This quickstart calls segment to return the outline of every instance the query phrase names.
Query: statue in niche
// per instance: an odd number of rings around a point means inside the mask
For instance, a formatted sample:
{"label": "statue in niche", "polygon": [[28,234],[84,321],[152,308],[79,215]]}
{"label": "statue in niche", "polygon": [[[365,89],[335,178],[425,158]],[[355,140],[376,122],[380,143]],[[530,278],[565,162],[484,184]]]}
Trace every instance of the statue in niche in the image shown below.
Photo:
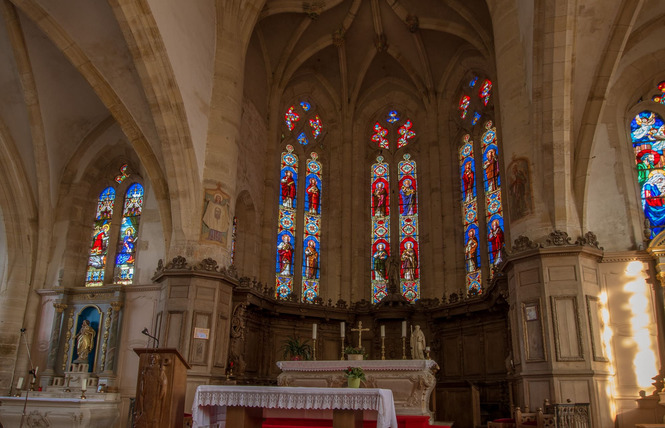
{"label": "statue in niche", "polygon": [[79,331],[76,336],[78,358],[75,362],[87,362],[88,356],[92,350],[94,345],[94,338],[96,334],[95,330],[91,326],[89,321],[87,319],[83,321]]}
{"label": "statue in niche", "polygon": [[412,359],[425,359],[424,353],[426,345],[425,338],[424,334],[419,325],[416,325],[411,332],[410,344],[411,348]]}

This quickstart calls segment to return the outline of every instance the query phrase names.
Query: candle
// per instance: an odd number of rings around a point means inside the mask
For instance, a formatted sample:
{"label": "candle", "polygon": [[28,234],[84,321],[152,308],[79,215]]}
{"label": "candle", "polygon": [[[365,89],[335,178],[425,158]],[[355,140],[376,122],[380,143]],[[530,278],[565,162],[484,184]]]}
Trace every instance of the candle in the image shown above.
{"label": "candle", "polygon": [[428,352],[430,352],[430,347],[428,346],[424,349]]}
{"label": "candle", "polygon": [[345,336],[345,322],[341,322],[340,325],[340,335],[343,339]]}
{"label": "candle", "polygon": [[385,337],[385,325],[381,325],[381,337]]}
{"label": "candle", "polygon": [[84,378],[82,381],[81,388],[82,391],[86,391],[87,389],[87,379]]}
{"label": "candle", "polygon": [[312,338],[315,339],[317,338],[317,324],[313,324],[312,327]]}
{"label": "candle", "polygon": [[402,321],[402,337],[406,337],[407,335],[407,323],[406,321]]}
{"label": "candle", "polygon": [[23,385],[24,378],[22,377],[21,376],[18,380],[16,388],[17,390],[21,390],[21,389]]}

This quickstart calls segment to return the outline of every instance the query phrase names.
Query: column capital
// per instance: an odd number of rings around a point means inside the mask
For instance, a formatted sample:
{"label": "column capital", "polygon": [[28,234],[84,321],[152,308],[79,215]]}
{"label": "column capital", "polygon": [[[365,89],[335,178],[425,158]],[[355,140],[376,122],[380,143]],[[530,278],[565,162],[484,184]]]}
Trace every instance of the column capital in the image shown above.
{"label": "column capital", "polygon": [[113,311],[117,312],[122,308],[123,304],[122,302],[111,302],[110,305],[113,310]]}
{"label": "column capital", "polygon": [[67,304],[54,302],[53,305],[57,312],[58,313],[60,314],[64,312],[64,311],[68,306]]}

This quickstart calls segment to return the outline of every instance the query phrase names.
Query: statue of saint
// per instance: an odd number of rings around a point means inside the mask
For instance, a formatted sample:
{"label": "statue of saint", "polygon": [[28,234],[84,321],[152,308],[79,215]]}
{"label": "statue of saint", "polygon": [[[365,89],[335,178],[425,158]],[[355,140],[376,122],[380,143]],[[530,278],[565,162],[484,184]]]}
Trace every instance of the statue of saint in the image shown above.
{"label": "statue of saint", "polygon": [[424,359],[424,351],[426,346],[424,333],[417,324],[411,333],[410,343],[411,349],[412,359]]}
{"label": "statue of saint", "polygon": [[76,336],[77,343],[77,347],[78,361],[87,361],[88,355],[92,351],[94,344],[94,338],[96,333],[94,329],[90,326],[89,320],[84,320],[78,333]]}

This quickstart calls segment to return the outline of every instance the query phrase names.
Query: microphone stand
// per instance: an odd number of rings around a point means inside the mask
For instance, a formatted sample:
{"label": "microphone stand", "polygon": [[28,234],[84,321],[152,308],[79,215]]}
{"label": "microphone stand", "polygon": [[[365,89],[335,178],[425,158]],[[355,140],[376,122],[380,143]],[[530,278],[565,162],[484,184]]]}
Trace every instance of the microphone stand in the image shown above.
{"label": "microphone stand", "polygon": [[[144,328],[142,332],[140,332],[153,340],[153,349],[157,349],[159,346],[159,340],[154,336],[150,334],[147,328]],[[150,347],[150,341],[148,341],[148,347]]]}
{"label": "microphone stand", "polygon": [[[26,329],[21,327],[20,331],[25,343],[30,369],[29,373],[36,381],[37,374],[34,368],[31,358],[30,350],[28,344],[26,334],[25,335]],[[20,424],[20,428],[22,428],[26,414],[28,399],[30,388],[27,388],[26,391],[24,402],[23,410]],[[32,385],[31,381],[27,382]]]}

